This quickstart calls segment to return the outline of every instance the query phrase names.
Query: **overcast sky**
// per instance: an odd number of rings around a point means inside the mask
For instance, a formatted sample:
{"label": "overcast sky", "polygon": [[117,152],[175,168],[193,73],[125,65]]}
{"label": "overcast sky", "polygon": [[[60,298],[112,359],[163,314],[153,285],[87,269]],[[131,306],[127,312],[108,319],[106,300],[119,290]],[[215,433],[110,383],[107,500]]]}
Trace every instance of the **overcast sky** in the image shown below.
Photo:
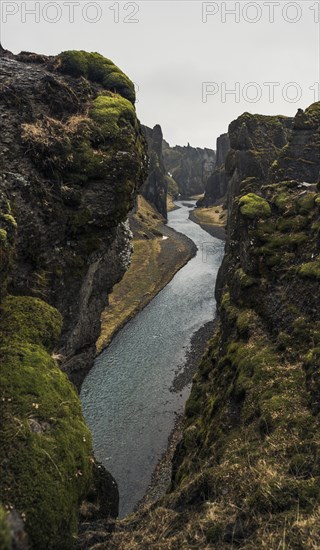
{"label": "overcast sky", "polygon": [[[285,0],[271,1],[254,1],[202,2],[198,0],[117,2],[63,1],[2,1],[1,26],[1,45],[15,53],[24,50],[53,55],[68,49],[80,49],[99,52],[116,63],[137,84],[137,109],[140,120],[147,125],[161,124],[164,136],[171,145],[189,143],[194,146],[215,148],[216,137],[226,131],[230,122],[245,111],[256,113],[294,115],[299,107],[304,108],[319,98],[320,64],[320,26],[319,22],[320,0],[290,2]],[[229,95],[226,90],[235,90]]]}

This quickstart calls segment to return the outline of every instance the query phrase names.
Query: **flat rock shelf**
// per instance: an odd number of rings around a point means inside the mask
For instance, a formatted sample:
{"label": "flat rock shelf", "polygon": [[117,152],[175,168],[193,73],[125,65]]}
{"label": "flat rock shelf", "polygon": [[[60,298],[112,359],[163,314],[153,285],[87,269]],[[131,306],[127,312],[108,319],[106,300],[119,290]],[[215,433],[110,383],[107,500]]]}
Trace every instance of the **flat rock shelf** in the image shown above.
{"label": "flat rock shelf", "polygon": [[[116,335],[107,349],[97,358],[94,366],[84,381],[81,393],[84,415],[93,435],[95,456],[114,476],[119,486],[120,498],[120,518],[128,515],[145,494],[150,484],[154,470],[167,448],[169,438],[175,426],[176,419],[182,414],[191,388],[190,375],[184,376],[191,350],[191,341],[196,332],[214,318],[216,306],[214,296],[215,279],[222,260],[224,243],[210,235],[189,219],[189,214],[195,203],[176,202],[178,208],[168,214],[168,225],[192,239],[198,247],[197,255],[175,275],[171,282],[135,317]],[[185,384],[175,384],[177,378]]]}

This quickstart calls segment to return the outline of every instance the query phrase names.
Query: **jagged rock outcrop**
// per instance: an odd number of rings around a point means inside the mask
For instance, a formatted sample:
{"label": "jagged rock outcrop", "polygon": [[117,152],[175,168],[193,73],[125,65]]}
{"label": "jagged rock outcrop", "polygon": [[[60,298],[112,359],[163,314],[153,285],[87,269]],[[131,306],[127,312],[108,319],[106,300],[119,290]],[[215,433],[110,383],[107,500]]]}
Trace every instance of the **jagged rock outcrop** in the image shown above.
{"label": "jagged rock outcrop", "polygon": [[85,374],[91,367],[100,330],[100,315],[113,285],[121,279],[130,260],[130,233],[126,221],[146,172],[146,148],[134,107],[134,85],[111,61],[97,54],[82,52],[65,52],[54,58],[26,53],[15,56],[2,50],[0,54],[0,126],[1,130],[0,169],[0,343],[1,369],[0,438],[0,548],[7,548],[12,537],[16,548],[69,549],[73,546],[77,525],[79,503],[87,497],[91,515],[116,515],[118,495],[115,480],[94,462],[90,434],[82,417],[80,401],[75,389],[64,372],[79,386]]}
{"label": "jagged rock outcrop", "polygon": [[225,164],[228,153],[230,149],[230,142],[228,133],[226,133],[217,138],[216,153],[216,160],[214,170],[207,180],[204,197],[198,201],[197,206],[210,206],[215,204],[226,196],[228,185],[228,180],[225,173]]}
{"label": "jagged rock outcrop", "polygon": [[95,343],[100,327],[99,313],[105,305],[106,296],[125,271],[130,258],[129,230],[125,222],[134,201],[137,187],[145,175],[145,146],[132,102],[134,95],[133,85],[113,64],[96,55],[88,56],[82,52],[71,52],[52,58],[35,59],[35,55],[21,54],[15,58],[4,54],[1,59],[2,75],[1,139],[3,144],[0,156],[1,170],[0,190],[10,203],[18,225],[16,255],[10,286],[11,292],[41,297],[56,307],[62,313],[64,322],[59,352],[63,357],[63,367],[74,383],[80,384],[95,354]]}
{"label": "jagged rock outcrop", "polygon": [[162,151],[163,137],[162,131],[160,125],[156,125],[153,129],[143,126],[142,128],[148,145],[149,165],[147,178],[140,190],[140,192],[146,200],[150,202],[165,219],[167,218],[167,202],[168,180],[164,164]]}
{"label": "jagged rock outcrop", "polygon": [[252,187],[254,182],[250,178],[255,178],[258,190],[262,182],[268,181],[270,169],[282,150],[287,145],[292,129],[293,119],[289,117],[279,116],[271,116],[253,115],[245,113],[230,124],[228,132],[230,141],[230,150],[226,158],[225,167],[226,176],[228,183],[228,204],[231,209],[233,197],[237,196],[240,190],[240,183],[243,190],[248,181]]}
{"label": "jagged rock outcrop", "polygon": [[207,148],[202,149],[191,147],[188,143],[188,146],[178,146],[172,147],[164,140],[163,147],[163,154],[164,164],[167,171],[178,184],[180,194],[184,199],[204,192],[206,183],[208,178],[211,173],[216,160],[215,151]]}
{"label": "jagged rock outcrop", "polygon": [[196,376],[186,408],[186,421],[183,438],[176,453],[171,491],[160,503],[142,511],[132,520],[128,519],[117,525],[113,535],[104,534],[109,548],[123,549],[138,546],[159,549],[194,548],[241,549],[301,548],[310,550],[320,546],[319,522],[320,474],[320,381],[319,377],[320,319],[318,304],[320,297],[320,194],[319,190],[320,148],[320,102],[296,116],[287,144],[275,156],[273,136],[279,136],[278,147],[288,133],[278,118],[245,115],[230,125],[229,132],[232,150],[229,173],[234,175],[229,202],[228,239],[217,292],[220,323]]}

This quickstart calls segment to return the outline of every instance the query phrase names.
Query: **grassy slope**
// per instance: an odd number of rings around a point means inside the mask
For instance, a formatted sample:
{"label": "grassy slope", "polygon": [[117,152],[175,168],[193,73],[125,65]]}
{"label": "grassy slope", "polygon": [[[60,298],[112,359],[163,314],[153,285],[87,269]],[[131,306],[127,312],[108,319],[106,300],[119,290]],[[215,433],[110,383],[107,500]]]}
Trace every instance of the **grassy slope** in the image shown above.
{"label": "grassy slope", "polygon": [[[77,526],[78,504],[85,496],[92,480],[92,457],[91,436],[82,416],[80,402],[75,389],[53,359],[51,353],[59,337],[62,319],[58,311],[37,298],[8,296],[1,304],[0,315],[1,399],[0,408],[0,499],[6,510],[16,509],[24,521],[32,547],[37,549],[72,548]],[[2,538],[3,534],[0,527],[0,548],[6,548]]]}
{"label": "grassy slope", "polygon": [[193,213],[193,219],[198,223],[203,225],[214,226],[219,226],[223,227],[226,225],[227,217],[227,210],[223,209],[221,205],[217,206],[214,206],[206,208],[196,208]]}

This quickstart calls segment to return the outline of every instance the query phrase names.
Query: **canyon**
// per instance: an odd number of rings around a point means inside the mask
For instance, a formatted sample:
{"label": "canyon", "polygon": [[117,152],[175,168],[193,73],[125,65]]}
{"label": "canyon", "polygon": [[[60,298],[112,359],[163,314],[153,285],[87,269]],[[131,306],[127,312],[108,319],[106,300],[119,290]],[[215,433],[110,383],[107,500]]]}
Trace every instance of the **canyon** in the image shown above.
{"label": "canyon", "polygon": [[[24,52],[16,56],[2,49],[0,53],[1,136],[0,165],[0,348],[1,363],[0,444],[0,548],[94,549],[176,548],[309,549],[319,548],[319,507],[320,489],[319,432],[320,393],[319,376],[320,324],[318,303],[320,298],[320,103],[315,103],[293,117],[241,114],[218,139],[216,152],[185,147],[169,147],[158,124],[152,129],[141,126],[136,116],[134,85],[118,67],[98,54],[70,51],[52,58]],[[212,299],[215,290],[217,314],[204,355],[198,359],[186,401],[180,439],[174,449],[170,482],[158,500],[142,503],[134,513],[118,520],[119,495],[115,479],[94,456],[91,433],[83,417],[78,391],[92,376],[103,315],[114,288],[130,270],[132,229],[149,250],[166,235],[161,229],[167,218],[167,193],[187,199],[204,191],[194,215],[209,207],[227,216],[225,251],[215,284],[212,267]],[[192,263],[202,253],[185,240],[179,267],[195,256],[172,281],[173,286],[185,272],[192,287]],[[141,313],[157,318],[156,300]],[[184,326],[193,318],[186,295]],[[119,332],[106,351],[116,347],[122,336]],[[146,356],[146,367],[151,360],[157,366],[157,357]],[[126,352],[127,341],[115,355]],[[174,210],[168,218],[180,220]],[[133,319],[139,330],[139,316]]]}

